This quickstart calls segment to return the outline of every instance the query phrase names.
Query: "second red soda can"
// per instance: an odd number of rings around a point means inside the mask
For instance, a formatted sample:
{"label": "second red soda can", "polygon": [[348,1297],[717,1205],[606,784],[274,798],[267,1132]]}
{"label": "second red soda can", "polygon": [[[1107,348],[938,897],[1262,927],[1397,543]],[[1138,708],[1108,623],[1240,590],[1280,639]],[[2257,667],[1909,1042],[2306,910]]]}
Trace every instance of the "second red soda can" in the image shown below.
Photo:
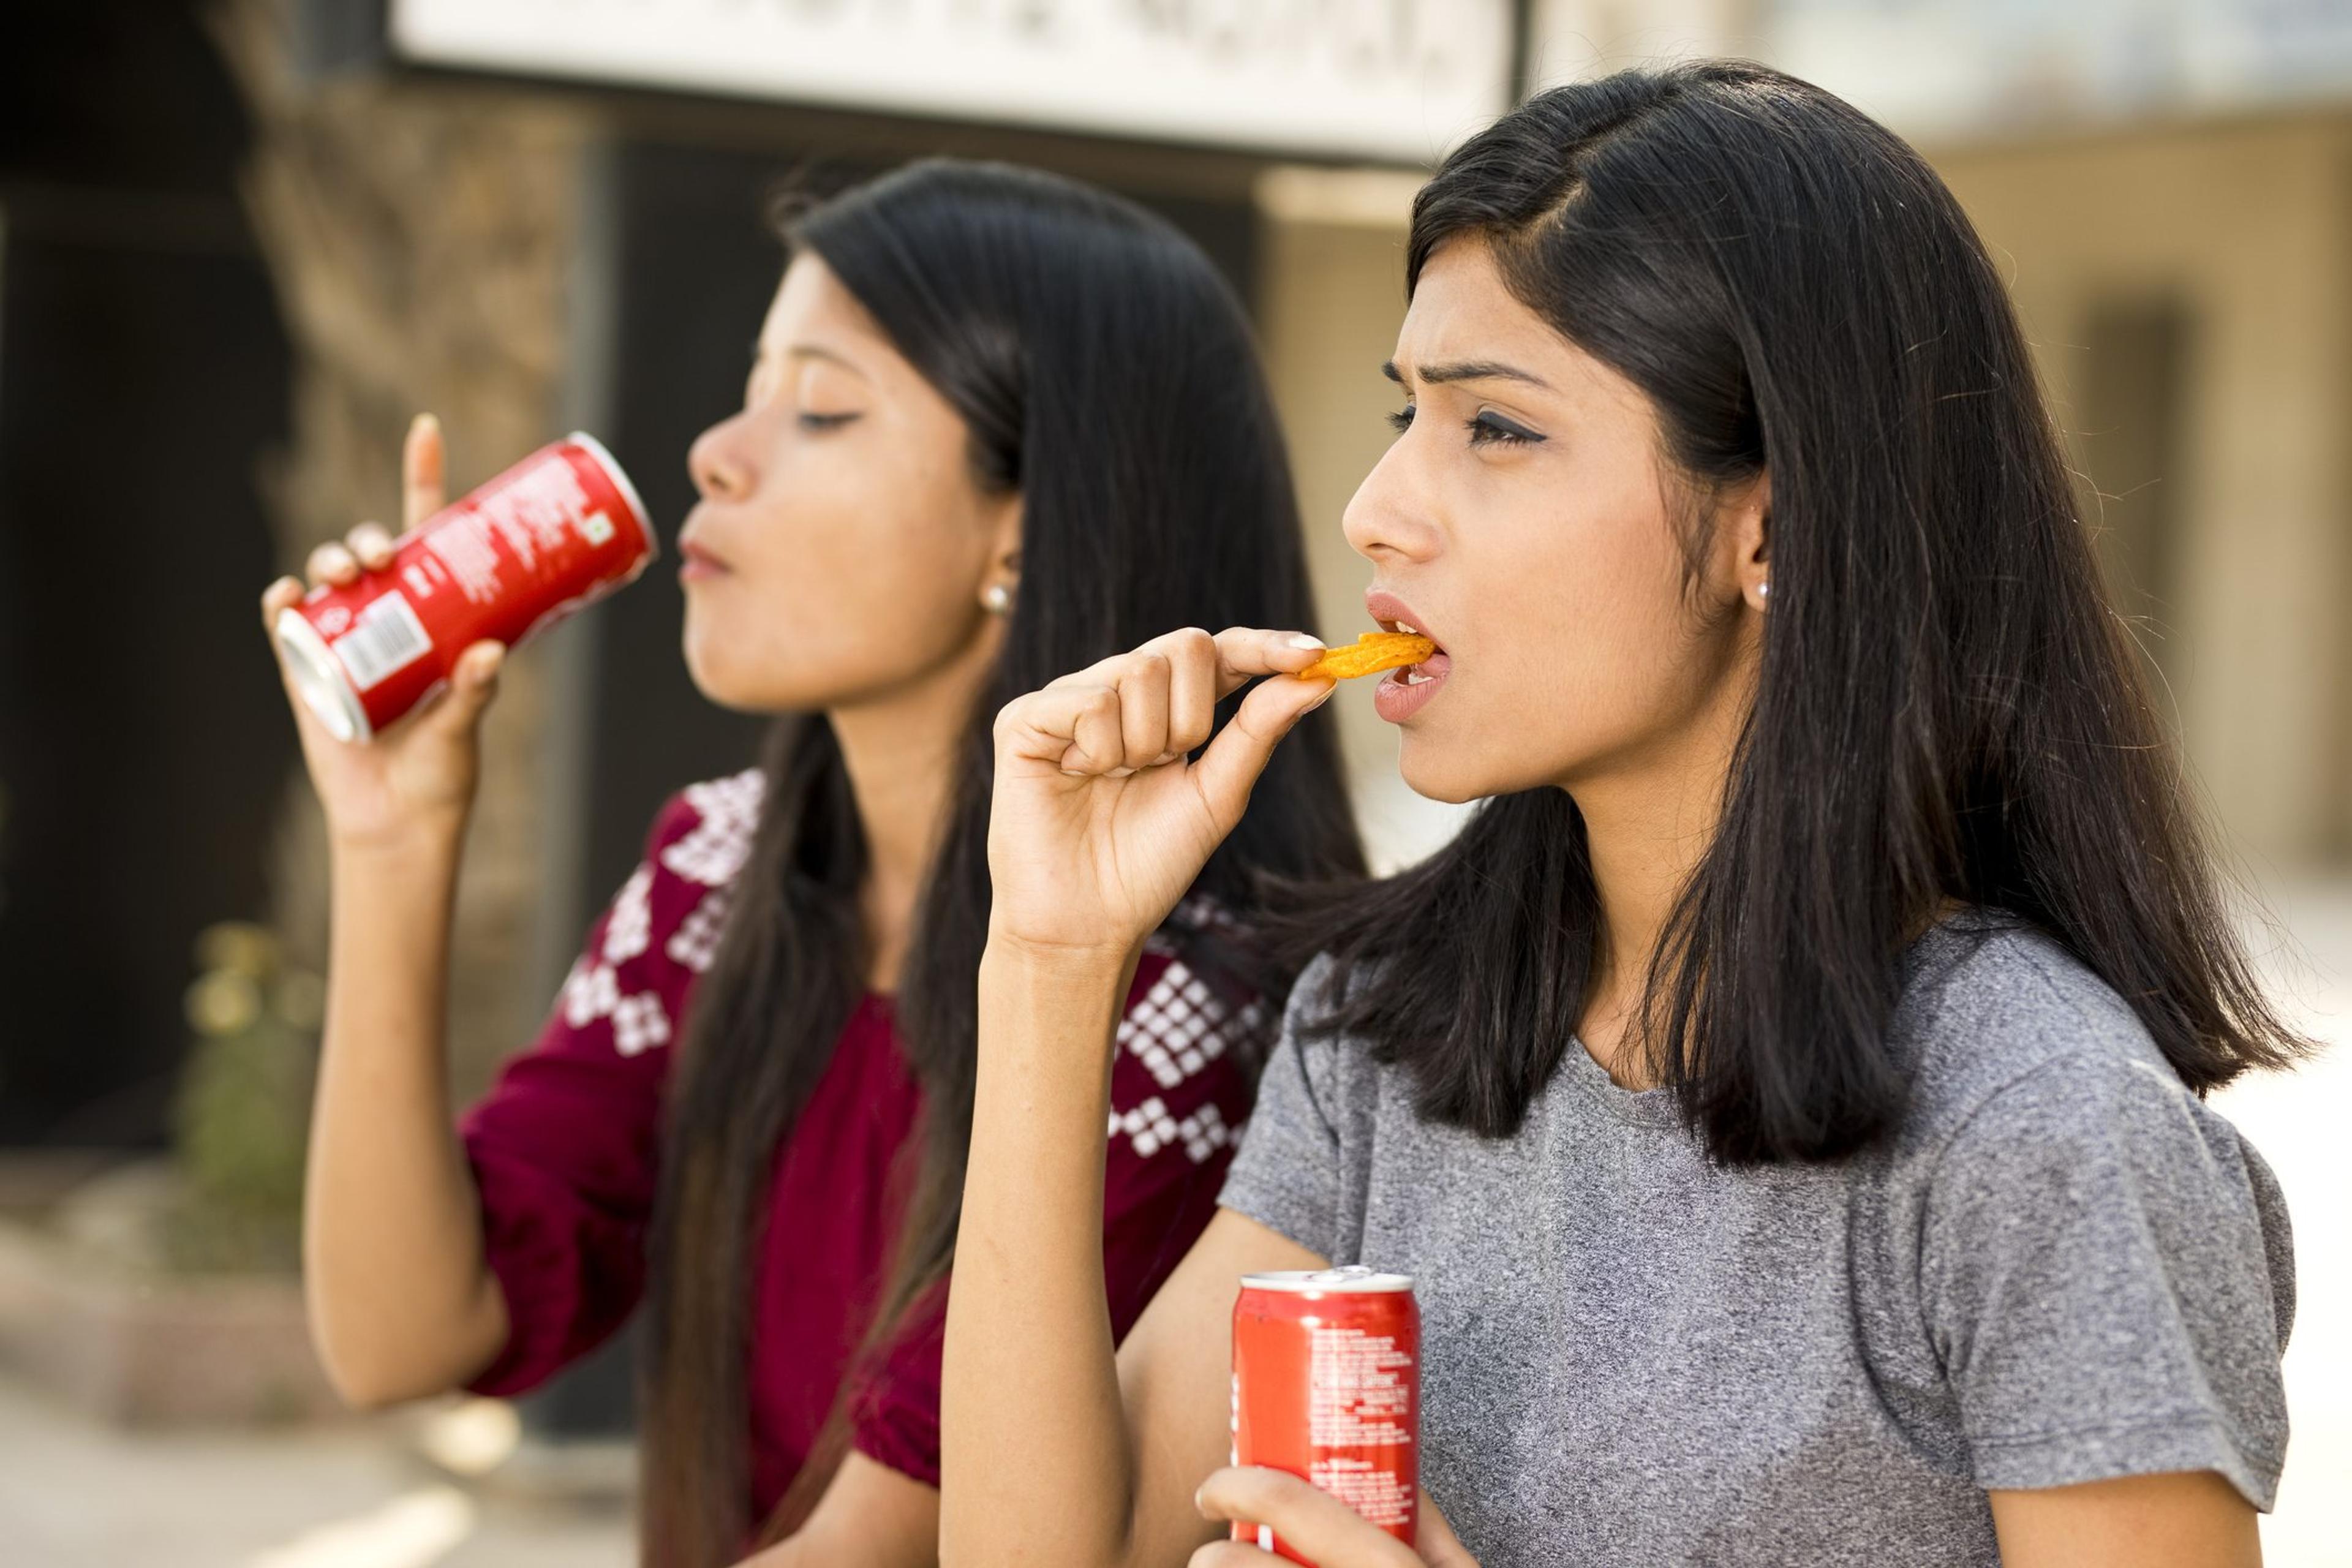
{"label": "second red soda can", "polygon": [[[1419,1316],[1410,1277],[1352,1267],[1319,1271],[1244,1275],[1233,1322],[1233,1456],[1235,1465],[1269,1467],[1298,1476],[1351,1505],[1363,1517],[1409,1546],[1414,1543],[1418,1508],[1419,1391]],[[1296,1563],[1307,1562],[1263,1526],[1236,1523],[1233,1534]]]}

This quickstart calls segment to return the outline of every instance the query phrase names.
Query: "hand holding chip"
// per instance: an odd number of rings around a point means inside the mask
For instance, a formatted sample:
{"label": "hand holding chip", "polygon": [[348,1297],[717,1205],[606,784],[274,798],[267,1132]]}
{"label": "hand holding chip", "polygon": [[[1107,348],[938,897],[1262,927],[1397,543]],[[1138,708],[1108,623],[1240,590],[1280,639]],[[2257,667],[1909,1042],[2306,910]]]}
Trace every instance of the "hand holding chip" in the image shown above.
{"label": "hand holding chip", "polygon": [[[1320,642],[1303,634],[1239,627],[1212,635],[1197,628],[1174,632],[1007,704],[995,721],[996,771],[989,848],[992,882],[992,938],[1043,950],[1117,957],[1131,953],[1183,896],[1216,847],[1236,825],[1277,742],[1334,689],[1328,679],[1303,675],[1324,655]],[[1261,676],[1230,721],[1212,738],[1217,702]]]}

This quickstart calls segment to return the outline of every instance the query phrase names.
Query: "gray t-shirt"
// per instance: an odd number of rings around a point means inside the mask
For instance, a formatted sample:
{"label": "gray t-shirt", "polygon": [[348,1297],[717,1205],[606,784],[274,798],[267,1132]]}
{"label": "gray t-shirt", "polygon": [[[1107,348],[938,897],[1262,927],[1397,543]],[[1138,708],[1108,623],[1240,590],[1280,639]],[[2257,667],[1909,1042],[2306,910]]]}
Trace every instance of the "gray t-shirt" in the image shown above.
{"label": "gray t-shirt", "polygon": [[1410,1077],[1348,1040],[1301,1038],[1297,1024],[1322,990],[1323,964],[1304,976],[1222,1202],[1328,1258],[1412,1273],[1423,1314],[1423,1486],[1486,1568],[1696,1564],[1997,1564],[1986,1489],[2042,1488],[2137,1473],[2216,1469],[2259,1508],[2270,1508],[2288,1433],[2279,1363],[2294,1308],[2289,1224],[2275,1178],[2233,1127],[2188,1092],[2120,997],[2046,938],[1975,913],[1934,930],[1911,950],[1889,1044],[1913,1083],[1906,1119],[1883,1145],[1834,1165],[1731,1169],[1711,1165],[1664,1091],[1626,1092],[1582,1050],[1572,1050],[1515,1136],[1492,1142],[1416,1116]]}

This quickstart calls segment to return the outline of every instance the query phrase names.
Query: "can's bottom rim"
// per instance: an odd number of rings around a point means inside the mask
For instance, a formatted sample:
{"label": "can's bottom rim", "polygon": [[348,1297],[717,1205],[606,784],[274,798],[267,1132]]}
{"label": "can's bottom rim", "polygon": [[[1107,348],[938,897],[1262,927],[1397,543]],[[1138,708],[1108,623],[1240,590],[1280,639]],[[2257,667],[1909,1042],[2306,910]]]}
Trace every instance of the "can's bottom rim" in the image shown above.
{"label": "can's bottom rim", "polygon": [[299,608],[290,606],[281,611],[273,630],[284,653],[296,687],[306,705],[337,740],[348,743],[371,739],[372,726],[363,707],[327,642]]}

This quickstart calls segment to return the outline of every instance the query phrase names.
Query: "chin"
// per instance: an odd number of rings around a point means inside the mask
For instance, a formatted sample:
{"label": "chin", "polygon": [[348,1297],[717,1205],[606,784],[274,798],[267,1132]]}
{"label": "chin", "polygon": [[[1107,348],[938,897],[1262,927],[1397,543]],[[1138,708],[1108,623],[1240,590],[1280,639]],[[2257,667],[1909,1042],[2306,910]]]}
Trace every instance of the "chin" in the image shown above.
{"label": "chin", "polygon": [[766,672],[743,668],[738,661],[694,635],[690,627],[682,649],[688,672],[698,691],[709,701],[730,710],[751,713],[778,713],[798,706],[790,700],[780,700],[772,680],[761,679]]}
{"label": "chin", "polygon": [[1417,741],[1408,731],[1402,738],[1399,766],[1402,781],[1416,794],[1435,802],[1456,805],[1467,804],[1498,792],[1498,787],[1484,779],[1475,767],[1475,759],[1465,759],[1459,747],[1443,747],[1425,739]]}

